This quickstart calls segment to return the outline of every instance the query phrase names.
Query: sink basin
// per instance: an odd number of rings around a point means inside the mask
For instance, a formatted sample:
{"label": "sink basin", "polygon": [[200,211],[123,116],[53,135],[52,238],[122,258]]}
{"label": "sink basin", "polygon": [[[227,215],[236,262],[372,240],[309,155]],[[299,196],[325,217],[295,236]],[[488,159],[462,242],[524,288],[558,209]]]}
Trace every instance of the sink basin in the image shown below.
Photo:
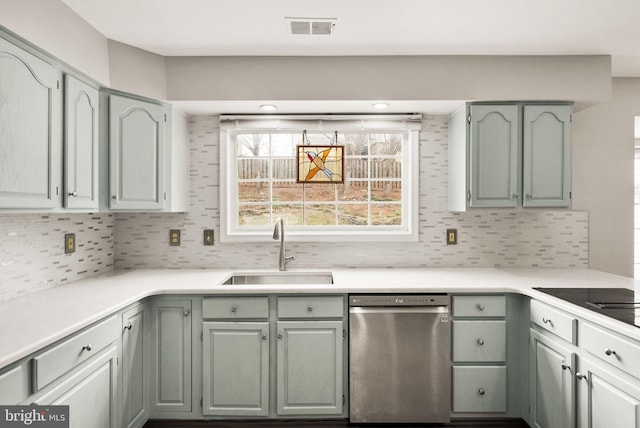
{"label": "sink basin", "polygon": [[331,272],[315,272],[311,273],[289,272],[275,272],[271,273],[240,273],[234,274],[222,285],[276,285],[299,284],[333,284],[333,278]]}

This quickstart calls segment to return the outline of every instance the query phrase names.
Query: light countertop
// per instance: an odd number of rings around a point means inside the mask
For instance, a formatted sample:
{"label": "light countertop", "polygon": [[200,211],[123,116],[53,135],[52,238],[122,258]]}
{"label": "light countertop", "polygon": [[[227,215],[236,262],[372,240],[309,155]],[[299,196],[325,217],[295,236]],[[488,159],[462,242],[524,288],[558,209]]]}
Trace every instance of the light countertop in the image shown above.
{"label": "light countertop", "polygon": [[160,295],[273,294],[386,293],[427,293],[436,292],[459,293],[518,293],[541,300],[640,341],[640,328],[625,324],[536,291],[532,287],[619,287],[640,290],[633,279],[588,269],[419,269],[326,269],[333,273],[334,285],[220,285],[234,273],[243,272],[254,273],[258,271],[204,270],[149,270],[113,271],[0,303],[0,367],[6,366],[46,346],[146,297]]}

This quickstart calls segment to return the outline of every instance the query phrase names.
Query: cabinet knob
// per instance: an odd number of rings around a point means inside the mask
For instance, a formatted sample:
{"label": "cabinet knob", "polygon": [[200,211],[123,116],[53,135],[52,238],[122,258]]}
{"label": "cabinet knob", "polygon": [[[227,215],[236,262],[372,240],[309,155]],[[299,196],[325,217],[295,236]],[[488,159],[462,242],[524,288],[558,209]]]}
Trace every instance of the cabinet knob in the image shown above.
{"label": "cabinet knob", "polygon": [[86,345],[82,347],[83,352],[84,350],[89,351],[93,350],[92,349],[92,345],[90,344]]}
{"label": "cabinet knob", "polygon": [[570,372],[571,368],[571,367],[565,364],[562,364],[561,366],[562,370],[569,370]]}
{"label": "cabinet knob", "polygon": [[313,310],[313,308],[310,304],[307,308],[308,313],[309,312],[312,312]]}
{"label": "cabinet knob", "polygon": [[579,372],[578,371],[575,375],[575,376],[578,380],[582,380],[586,379],[586,375],[583,374]]}
{"label": "cabinet knob", "polygon": [[268,335],[264,334],[261,336],[262,340],[267,340],[267,336]]}
{"label": "cabinet knob", "polygon": [[190,311],[189,310],[185,310],[183,313],[184,318],[185,317],[188,317],[190,315]]}
{"label": "cabinet knob", "polygon": [[230,312],[235,312],[233,313],[237,312],[237,307],[236,305],[232,305],[230,310],[232,311]]}
{"label": "cabinet knob", "polygon": [[485,390],[483,388],[479,388],[481,389],[478,389],[478,394],[482,396],[485,395]]}
{"label": "cabinet knob", "polygon": [[528,194],[527,193],[526,198],[530,200],[531,199],[533,199],[534,195],[532,194]]}
{"label": "cabinet knob", "polygon": [[519,197],[520,196],[516,194],[512,194],[511,199],[514,200],[518,199]]}
{"label": "cabinet knob", "polygon": [[79,196],[78,195],[77,191],[72,191],[74,192],[70,192],[69,195],[70,196],[75,197]]}
{"label": "cabinet knob", "polygon": [[115,194],[113,194],[112,197],[113,200],[116,200],[117,199],[117,195]]}
{"label": "cabinet knob", "polygon": [[606,348],[605,351],[604,351],[607,356],[616,355],[617,355],[615,350],[609,349],[611,348]]}
{"label": "cabinet knob", "polygon": [[129,330],[133,329],[132,328],[132,324],[133,323],[129,322],[124,326],[124,329]]}
{"label": "cabinet knob", "polygon": [[477,344],[481,346],[484,345],[485,342],[484,341],[482,338],[478,338],[480,339],[477,339]]}
{"label": "cabinet knob", "polygon": [[476,307],[479,311],[483,311],[485,310],[485,306],[479,303],[477,305],[476,303]]}
{"label": "cabinet knob", "polygon": [[283,338],[283,334],[282,333],[278,333],[277,337],[279,338],[277,339],[282,339]]}

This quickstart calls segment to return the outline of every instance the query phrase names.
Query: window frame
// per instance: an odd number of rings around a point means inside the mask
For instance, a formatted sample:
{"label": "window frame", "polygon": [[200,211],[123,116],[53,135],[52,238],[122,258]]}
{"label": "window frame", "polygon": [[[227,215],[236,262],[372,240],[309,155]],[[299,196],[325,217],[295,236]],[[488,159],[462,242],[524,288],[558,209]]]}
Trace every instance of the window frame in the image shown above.
{"label": "window frame", "polygon": [[290,242],[379,242],[418,241],[419,183],[419,133],[421,126],[421,115],[413,115],[378,115],[284,116],[220,116],[220,242],[266,242],[272,240],[273,230],[271,226],[267,228],[243,228],[238,225],[238,187],[236,138],[237,134],[256,133],[296,133],[305,130],[309,133],[318,132],[360,133],[379,134],[387,132],[403,132],[402,169],[401,175],[402,197],[401,202],[403,222],[401,226],[372,225],[366,226],[286,226],[286,239]]}

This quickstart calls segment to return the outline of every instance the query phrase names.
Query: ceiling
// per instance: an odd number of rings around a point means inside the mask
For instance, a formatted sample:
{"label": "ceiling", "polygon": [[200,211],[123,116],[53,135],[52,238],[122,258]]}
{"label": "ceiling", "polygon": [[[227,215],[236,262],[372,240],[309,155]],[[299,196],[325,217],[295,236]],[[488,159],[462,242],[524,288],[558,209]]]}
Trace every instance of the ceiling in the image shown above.
{"label": "ceiling", "polygon": [[[611,54],[614,76],[640,76],[640,0],[317,0],[62,0],[108,38],[166,56],[203,55],[483,55],[572,55]],[[335,27],[331,35],[292,35],[286,17],[335,18]]]}

